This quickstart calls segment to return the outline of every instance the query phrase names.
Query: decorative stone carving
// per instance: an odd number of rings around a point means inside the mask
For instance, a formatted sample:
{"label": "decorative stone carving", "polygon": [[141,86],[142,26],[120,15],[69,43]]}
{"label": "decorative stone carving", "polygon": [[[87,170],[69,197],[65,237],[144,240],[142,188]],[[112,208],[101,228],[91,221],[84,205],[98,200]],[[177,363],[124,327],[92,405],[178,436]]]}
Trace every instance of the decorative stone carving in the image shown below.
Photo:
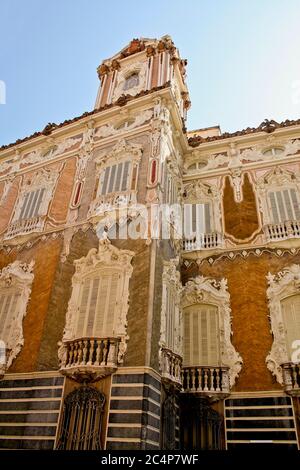
{"label": "decorative stone carving", "polygon": [[[112,100],[114,101],[118,99],[122,94],[129,94],[133,96],[137,94],[146,88],[146,81],[147,65],[147,61],[143,62],[139,62],[131,64],[119,70],[117,76],[117,82],[113,94]],[[127,78],[134,74],[138,74],[138,81],[136,85],[126,90],[124,90],[125,83]]]}
{"label": "decorative stone carving", "polygon": [[281,364],[289,362],[288,356],[286,335],[285,332],[284,321],[281,308],[281,300],[287,297],[300,292],[300,265],[293,264],[274,275],[269,272],[267,278],[269,286],[267,290],[267,294],[269,310],[269,316],[271,324],[271,332],[273,336],[273,342],[271,350],[266,359],[267,367],[276,378],[277,382],[281,384],[283,383],[283,376]]}
{"label": "decorative stone carving", "polygon": [[[118,306],[118,311],[116,323],[115,337],[118,341],[118,364],[122,363],[127,348],[126,341],[128,340],[127,329],[127,317],[129,293],[129,281],[133,269],[131,263],[134,252],[127,250],[121,250],[112,245],[108,239],[103,237],[99,242],[98,248],[92,248],[86,256],[74,261],[75,268],[75,272],[72,279],[72,293],[70,298],[66,315],[66,321],[62,341],[60,345],[58,353],[59,359],[63,365],[66,361],[66,356],[65,343],[76,340],[75,333],[75,327],[78,311],[79,299],[82,281],[85,276],[95,272],[116,271],[121,273],[124,277],[121,300]],[[92,367],[99,368],[99,364]],[[100,377],[103,371],[99,371]]]}
{"label": "decorative stone carving", "polygon": [[205,303],[212,304],[218,307],[219,325],[220,336],[219,336],[222,366],[229,366],[229,374],[230,386],[233,386],[241,370],[243,361],[240,355],[235,349],[231,342],[232,331],[231,324],[231,318],[230,297],[227,286],[227,280],[223,278],[220,281],[202,276],[197,276],[197,277],[187,282],[183,289],[182,302],[182,309],[194,304]]}
{"label": "decorative stone carving", "polygon": [[94,136],[94,137],[99,138],[103,138],[108,137],[112,135],[120,134],[123,130],[127,132],[146,123],[147,122],[151,119],[153,115],[153,110],[152,112],[151,108],[140,113],[135,117],[134,121],[130,124],[124,129],[121,130],[109,123],[102,126],[96,129]]}
{"label": "decorative stone carving", "polygon": [[124,138],[117,141],[117,142],[110,152],[104,151],[95,159],[96,164],[98,169],[102,169],[106,166],[119,162],[123,159],[129,156],[131,161],[139,162],[141,158],[142,152],[142,145],[127,142]]}
{"label": "decorative stone carving", "polygon": [[[19,219],[20,214],[24,201],[25,194],[30,191],[35,191],[40,188],[44,188],[45,192],[40,206],[39,215],[37,219],[47,214],[49,203],[53,193],[54,187],[58,177],[58,170],[56,170],[45,167],[41,169],[33,176],[25,175],[23,181],[19,194],[12,221],[12,224]],[[39,232],[43,227],[43,222],[41,225],[40,221],[36,221],[39,227]],[[22,228],[20,228],[18,235],[22,235]]]}
{"label": "decorative stone carving", "polygon": [[31,292],[32,284],[34,277],[33,271],[34,261],[31,261],[29,264],[23,263],[17,260],[0,270],[0,295],[5,293],[5,289],[12,288],[20,294],[16,309],[16,314],[9,338],[5,338],[6,342],[5,346],[6,350],[6,360],[5,364],[0,364],[0,379],[10,366],[15,358],[19,353],[24,343],[23,328],[23,319],[26,315],[27,307]]}

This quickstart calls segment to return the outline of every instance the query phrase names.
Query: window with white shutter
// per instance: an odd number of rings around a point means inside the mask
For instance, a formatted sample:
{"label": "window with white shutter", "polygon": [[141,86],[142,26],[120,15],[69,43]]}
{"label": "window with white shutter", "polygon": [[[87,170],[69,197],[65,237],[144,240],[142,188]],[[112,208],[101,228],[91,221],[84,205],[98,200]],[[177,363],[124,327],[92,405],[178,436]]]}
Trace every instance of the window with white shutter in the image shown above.
{"label": "window with white shutter", "polygon": [[272,223],[281,223],[290,220],[300,220],[300,207],[296,190],[293,188],[288,188],[283,190],[273,191],[269,192],[268,196],[270,216],[271,216]]}
{"label": "window with white shutter", "polygon": [[218,366],[220,361],[219,352],[219,340],[218,309],[216,306],[208,304],[198,304],[188,307],[184,311],[184,366]]}
{"label": "window with white shutter", "polygon": [[131,162],[127,161],[124,161],[117,164],[114,164],[108,167],[101,173],[100,178],[100,194],[104,195],[116,192],[124,192],[130,189],[130,179],[132,167]]}
{"label": "window with white shutter", "polygon": [[207,234],[212,233],[213,229],[212,208],[211,204],[208,201],[207,203],[193,204],[184,204],[184,233],[187,238],[194,235],[201,234]]}
{"label": "window with white shutter", "polygon": [[121,291],[122,278],[122,274],[115,272],[104,272],[98,275],[89,276],[84,279],[81,286],[80,296],[77,321],[75,332],[75,337],[110,337],[114,336],[117,317],[118,297]]}
{"label": "window with white shutter", "polygon": [[281,301],[281,306],[285,329],[287,345],[287,349],[289,357],[289,360],[291,360],[291,356],[293,352],[292,343],[296,340],[300,340],[300,295],[298,294],[286,298]]}
{"label": "window with white shutter", "polygon": [[18,315],[19,302],[20,298],[20,293],[18,290],[9,288],[7,289],[0,290],[0,340],[4,341],[4,343],[8,343],[14,328],[16,319]]}
{"label": "window with white shutter", "polygon": [[17,219],[19,221],[33,218],[41,215],[40,210],[43,199],[45,192],[45,188],[39,188],[39,189],[32,191],[26,193],[24,197],[24,201],[23,201],[19,215]]}

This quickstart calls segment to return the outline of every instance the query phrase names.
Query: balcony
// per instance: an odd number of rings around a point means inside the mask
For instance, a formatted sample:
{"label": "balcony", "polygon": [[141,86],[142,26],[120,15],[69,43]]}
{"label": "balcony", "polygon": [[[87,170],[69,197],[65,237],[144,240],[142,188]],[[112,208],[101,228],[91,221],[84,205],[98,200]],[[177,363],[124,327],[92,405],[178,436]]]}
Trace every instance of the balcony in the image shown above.
{"label": "balcony", "polygon": [[293,396],[300,396],[300,363],[296,364],[297,363],[284,363],[283,365],[282,363],[283,381],[283,385],[286,393]]}
{"label": "balcony", "polygon": [[42,232],[44,225],[45,217],[41,216],[37,216],[39,217],[35,217],[18,221],[12,223],[8,228],[5,235],[5,239],[11,239],[17,236],[29,234],[35,232]]}
{"label": "balcony", "polygon": [[191,366],[189,367],[183,367],[182,372],[182,376],[183,392],[194,394],[201,396],[206,396],[214,401],[222,399],[229,395],[230,391],[229,372],[229,367],[217,366],[213,367],[209,366]]}
{"label": "balcony", "polygon": [[277,224],[269,224],[264,227],[264,231],[267,241],[279,241],[288,239],[293,238],[300,238],[300,221],[293,220],[295,221],[288,221]]}
{"label": "balcony", "polygon": [[59,355],[61,363],[60,368],[61,373],[79,382],[92,382],[111,374],[116,371],[118,362],[119,342],[121,341],[117,338],[80,338],[75,340],[63,341]]}
{"label": "balcony", "polygon": [[200,234],[194,235],[190,238],[186,238],[183,242],[183,247],[184,251],[193,251],[207,249],[205,250],[220,248],[222,245],[222,235],[216,232],[214,233]]}
{"label": "balcony", "polygon": [[182,387],[181,374],[182,357],[174,353],[170,349],[162,348],[160,352],[161,356],[160,360],[161,370],[161,374],[164,384],[168,386],[172,385],[180,388]]}

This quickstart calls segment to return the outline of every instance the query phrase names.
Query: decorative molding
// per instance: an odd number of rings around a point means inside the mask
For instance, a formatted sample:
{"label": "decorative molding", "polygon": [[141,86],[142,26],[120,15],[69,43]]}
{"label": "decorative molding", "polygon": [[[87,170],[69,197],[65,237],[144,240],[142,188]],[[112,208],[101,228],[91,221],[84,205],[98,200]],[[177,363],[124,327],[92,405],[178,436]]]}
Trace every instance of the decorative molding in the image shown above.
{"label": "decorative molding", "polygon": [[182,307],[183,309],[191,305],[203,303],[213,304],[218,307],[219,325],[220,336],[219,336],[221,356],[222,366],[229,366],[229,374],[230,386],[233,386],[241,370],[243,361],[241,357],[232,344],[231,339],[232,334],[231,321],[230,295],[228,291],[227,281],[224,277],[220,281],[202,276],[198,276],[187,282],[183,289],[182,302]]}
{"label": "decorative molding", "polygon": [[285,168],[280,166],[276,166],[268,172],[259,178],[256,183],[256,190],[258,198],[259,205],[259,209],[262,213],[264,217],[264,224],[273,223],[271,216],[270,211],[268,204],[268,192],[271,191],[290,188],[295,188],[298,193],[300,190],[300,177],[295,173]]}
{"label": "decorative molding", "polygon": [[281,300],[292,295],[300,293],[300,265],[293,264],[274,275],[269,272],[267,278],[269,286],[267,290],[267,294],[269,310],[269,316],[271,324],[271,332],[273,336],[273,342],[271,350],[266,359],[267,367],[276,378],[277,382],[283,385],[283,374],[281,364],[289,362],[287,347],[287,342],[283,317],[281,307]]}
{"label": "decorative molding", "polygon": [[27,307],[31,292],[32,284],[34,277],[33,271],[34,261],[32,261],[28,264],[17,260],[0,270],[0,292],[4,294],[6,289],[13,288],[21,294],[17,304],[16,311],[16,315],[11,332],[10,337],[6,339],[6,363],[0,366],[0,377],[3,376],[19,353],[24,343],[23,328],[23,319],[26,315]]}
{"label": "decorative molding", "polygon": [[[66,321],[62,341],[64,342],[76,339],[74,330],[78,311],[79,298],[81,290],[82,281],[85,276],[91,274],[101,271],[115,271],[123,274],[123,282],[121,300],[118,305],[118,316],[116,322],[116,338],[120,340],[118,351],[118,363],[122,363],[127,347],[126,343],[128,339],[127,330],[127,315],[129,303],[129,280],[132,274],[133,269],[131,262],[134,252],[127,250],[122,250],[115,247],[111,243],[106,237],[99,241],[98,249],[93,247],[86,256],[74,261],[75,271],[72,280],[72,293],[68,305],[66,316]],[[60,361],[65,351],[63,343],[61,344],[58,353]]]}
{"label": "decorative molding", "polygon": [[143,149],[142,145],[128,142],[124,139],[119,139],[112,149],[108,153],[107,150],[100,153],[95,160],[98,170],[103,170],[106,166],[110,166],[114,163],[117,163],[129,157],[131,162],[139,162],[141,158]]}
{"label": "decorative molding", "polygon": [[[104,125],[95,129],[94,138],[102,139],[103,138],[119,134],[123,132],[128,132],[150,121],[153,115],[153,109],[147,109],[136,115],[133,122],[123,129],[119,129],[119,128],[110,123]],[[129,116],[128,120],[131,118]]]}
{"label": "decorative molding", "polygon": [[[139,93],[146,88],[147,60],[142,62],[136,62],[129,65],[121,69],[117,73],[117,81],[112,96],[112,101],[116,101],[121,95],[125,93],[133,96]],[[134,73],[137,73],[139,77],[139,81],[137,85],[132,87],[127,90],[124,90],[124,86],[127,78]]]}
{"label": "decorative molding", "polygon": [[183,261],[182,266],[186,269],[188,269],[194,265],[195,267],[200,266],[205,262],[209,263],[211,265],[226,258],[229,261],[233,261],[238,258],[246,259],[250,256],[260,257],[265,253],[273,255],[277,257],[282,257],[287,254],[294,256],[300,252],[300,248],[277,249],[265,248],[256,248],[246,249],[235,251],[227,251],[220,254],[195,260],[189,260],[187,259]]}

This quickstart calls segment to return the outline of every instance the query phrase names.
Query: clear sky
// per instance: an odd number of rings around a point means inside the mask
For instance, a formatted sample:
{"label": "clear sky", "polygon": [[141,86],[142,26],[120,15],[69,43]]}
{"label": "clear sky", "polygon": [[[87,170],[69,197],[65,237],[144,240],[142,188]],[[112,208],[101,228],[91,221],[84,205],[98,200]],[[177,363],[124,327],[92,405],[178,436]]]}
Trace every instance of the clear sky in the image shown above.
{"label": "clear sky", "polygon": [[193,129],[219,124],[223,132],[237,130],[249,126],[256,126],[265,118],[280,120],[300,118],[300,0],[152,0],[148,1],[120,0],[109,1],[97,0],[0,0],[0,102],[1,98],[1,81],[6,84],[6,104],[0,104],[0,145],[8,143],[42,129],[49,122],[59,122],[93,109],[98,86],[97,67],[102,60],[114,54],[135,37],[159,37],[170,33],[183,58],[188,58],[188,83],[192,104],[188,120],[188,129]]}

